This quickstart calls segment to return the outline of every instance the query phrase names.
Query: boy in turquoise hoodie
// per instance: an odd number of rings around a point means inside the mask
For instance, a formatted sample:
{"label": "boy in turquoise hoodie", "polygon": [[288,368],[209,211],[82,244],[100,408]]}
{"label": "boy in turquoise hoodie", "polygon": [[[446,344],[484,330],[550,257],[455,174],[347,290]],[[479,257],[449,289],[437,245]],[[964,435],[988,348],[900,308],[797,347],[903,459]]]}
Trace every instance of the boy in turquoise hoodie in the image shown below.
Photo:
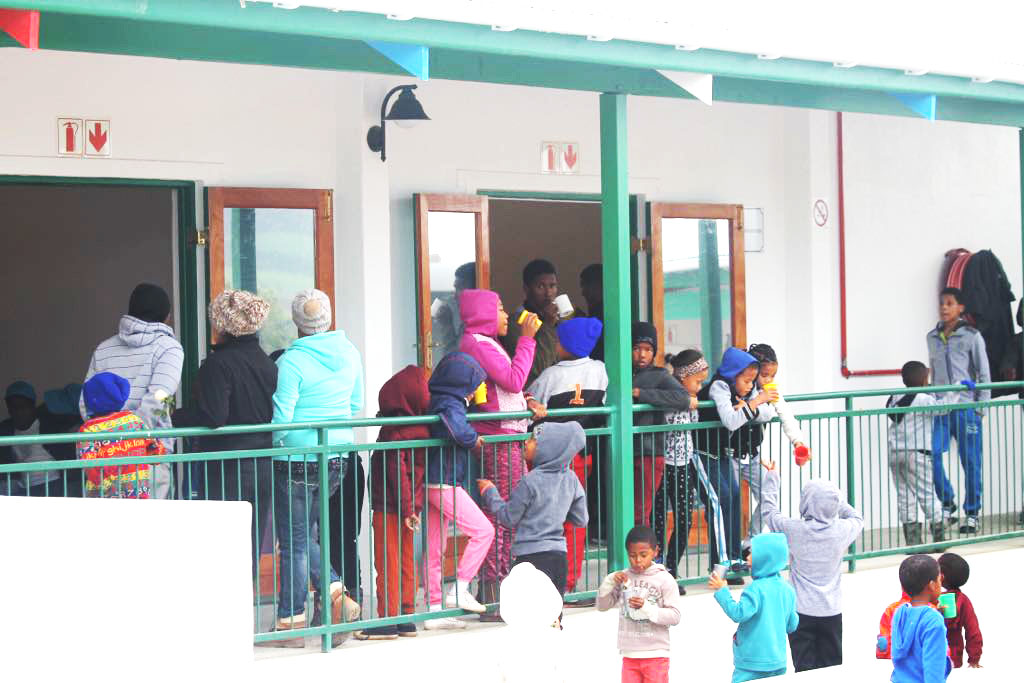
{"label": "boy in turquoise hoodie", "polygon": [[944,683],[953,666],[947,654],[947,644],[945,620],[942,615],[934,606],[942,592],[942,578],[938,562],[928,555],[918,554],[905,558],[899,569],[899,578],[904,594],[910,596],[910,602],[897,608],[892,617],[891,628],[892,661],[894,670],[891,679],[892,683]]}
{"label": "boy in turquoise hoodie", "polygon": [[725,613],[739,625],[733,639],[734,666],[733,683],[783,675],[787,669],[787,656],[786,651],[787,635],[797,628],[799,620],[796,610],[796,595],[791,585],[779,575],[786,565],[789,552],[785,535],[780,533],[763,533],[752,538],[752,573],[754,580],[743,592],[739,602],[734,601],[723,578],[712,573],[708,586],[715,591],[714,596]]}

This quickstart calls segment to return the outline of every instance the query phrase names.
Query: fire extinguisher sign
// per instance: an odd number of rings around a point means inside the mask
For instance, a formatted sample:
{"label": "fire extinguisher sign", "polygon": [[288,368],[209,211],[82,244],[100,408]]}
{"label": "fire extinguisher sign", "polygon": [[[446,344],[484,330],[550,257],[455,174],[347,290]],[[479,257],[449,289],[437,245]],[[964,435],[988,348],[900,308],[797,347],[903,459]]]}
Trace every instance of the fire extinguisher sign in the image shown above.
{"label": "fire extinguisher sign", "polygon": [[84,141],[84,137],[83,120],[79,118],[62,118],[57,118],[57,155],[66,157],[75,156],[79,157],[83,155]]}

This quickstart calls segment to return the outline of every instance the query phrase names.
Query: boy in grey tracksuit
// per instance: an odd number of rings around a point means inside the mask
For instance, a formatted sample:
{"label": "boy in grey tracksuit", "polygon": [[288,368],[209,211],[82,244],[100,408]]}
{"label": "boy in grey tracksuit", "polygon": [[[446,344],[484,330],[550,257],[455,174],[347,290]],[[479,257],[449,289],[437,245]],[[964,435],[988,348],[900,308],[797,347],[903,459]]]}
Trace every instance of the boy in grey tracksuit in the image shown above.
{"label": "boy in grey tracksuit", "polygon": [[[932,443],[934,423],[940,415],[934,411],[887,414],[890,422],[888,432],[889,466],[897,491],[898,513],[907,545],[918,545],[922,543],[922,529],[918,521],[918,507],[929,523],[933,542],[944,541],[945,522],[942,505],[935,493],[933,478],[933,460]],[[956,399],[955,394],[946,394],[938,400],[933,395],[925,393],[892,395],[887,402],[887,408],[912,408],[933,406]],[[910,388],[927,386],[928,380],[928,368],[918,361],[911,361],[903,365],[901,373],[905,385]]]}
{"label": "boy in grey tracksuit", "polygon": [[511,549],[515,564],[528,562],[548,576],[560,594],[564,596],[567,572],[567,550],[564,531],[566,521],[578,527],[585,527],[589,520],[584,489],[569,465],[575,455],[585,448],[585,434],[579,423],[545,423],[537,426],[531,439],[525,442],[523,457],[532,468],[519,482],[506,502],[490,481],[477,480],[485,504],[501,525],[516,531]]}
{"label": "boy in grey tracksuit", "polygon": [[[967,390],[951,394],[954,403],[969,403],[989,401],[991,391],[974,389],[974,385],[992,382],[985,343],[981,333],[962,319],[965,310],[960,289],[946,288],[940,293],[939,312],[940,322],[926,335],[933,386],[966,384]],[[966,517],[960,528],[960,533],[976,533],[979,529],[978,516],[982,503],[982,410],[974,409],[952,410],[948,415],[936,416],[932,447],[934,459],[934,482],[936,493],[951,521],[955,520],[955,491],[946,474],[943,463],[943,454],[949,449],[951,437],[956,440],[959,458],[965,474],[964,479],[965,496],[963,506]]]}
{"label": "boy in grey tracksuit", "polygon": [[842,665],[842,623],[841,564],[847,548],[862,531],[864,523],[863,516],[851,506],[843,501],[835,485],[825,480],[811,480],[804,485],[801,495],[799,519],[790,518],[779,511],[779,476],[777,470],[766,468],[763,479],[763,520],[769,530],[786,534],[790,552],[790,580],[795,590],[800,625],[789,637],[795,672]]}

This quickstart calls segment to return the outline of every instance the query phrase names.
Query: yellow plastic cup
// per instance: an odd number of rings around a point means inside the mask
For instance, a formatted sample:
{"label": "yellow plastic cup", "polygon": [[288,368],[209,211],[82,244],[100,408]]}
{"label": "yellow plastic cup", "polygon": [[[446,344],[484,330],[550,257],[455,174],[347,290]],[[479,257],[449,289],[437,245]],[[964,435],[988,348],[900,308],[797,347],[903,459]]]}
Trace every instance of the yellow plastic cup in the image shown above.
{"label": "yellow plastic cup", "polygon": [[[529,314],[529,310],[528,312],[525,308],[520,314],[517,320],[517,324],[521,325]],[[540,325],[544,324],[539,321]]]}
{"label": "yellow plastic cup", "polygon": [[[778,391],[776,382],[770,382],[763,385],[763,389],[767,391]],[[775,403],[777,401],[771,401],[771,403]]]}
{"label": "yellow plastic cup", "polygon": [[474,393],[474,403],[477,405],[484,405],[487,401],[487,395],[486,382],[482,382],[477,388]]}

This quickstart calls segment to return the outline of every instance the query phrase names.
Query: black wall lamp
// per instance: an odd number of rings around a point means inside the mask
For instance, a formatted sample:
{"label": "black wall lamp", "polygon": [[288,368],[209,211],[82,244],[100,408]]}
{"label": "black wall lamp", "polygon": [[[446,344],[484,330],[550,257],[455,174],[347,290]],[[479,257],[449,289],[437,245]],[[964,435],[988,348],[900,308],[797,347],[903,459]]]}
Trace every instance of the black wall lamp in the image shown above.
{"label": "black wall lamp", "polygon": [[[367,143],[371,151],[380,152],[381,160],[386,161],[386,148],[385,121],[395,121],[399,126],[408,127],[421,120],[430,120],[419,103],[412,91],[416,89],[418,85],[402,85],[394,88],[387,93],[381,105],[380,125],[371,127],[367,134]],[[397,91],[401,93],[389,112],[385,115],[388,102]]]}

